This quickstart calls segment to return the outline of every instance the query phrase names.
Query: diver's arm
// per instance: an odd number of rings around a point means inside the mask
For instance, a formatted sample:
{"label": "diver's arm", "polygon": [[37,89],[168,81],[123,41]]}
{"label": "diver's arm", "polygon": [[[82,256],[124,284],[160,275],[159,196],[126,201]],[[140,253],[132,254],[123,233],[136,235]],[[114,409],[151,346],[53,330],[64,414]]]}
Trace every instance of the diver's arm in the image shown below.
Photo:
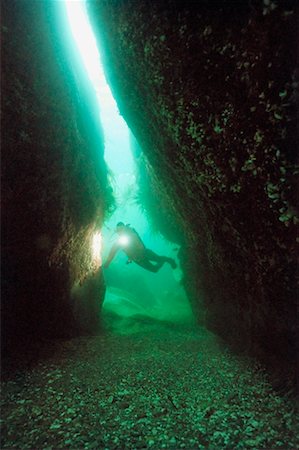
{"label": "diver's arm", "polygon": [[118,250],[119,250],[119,246],[118,243],[116,243],[112,246],[106,261],[104,265],[103,266],[104,268],[108,268],[111,262],[115,256]]}

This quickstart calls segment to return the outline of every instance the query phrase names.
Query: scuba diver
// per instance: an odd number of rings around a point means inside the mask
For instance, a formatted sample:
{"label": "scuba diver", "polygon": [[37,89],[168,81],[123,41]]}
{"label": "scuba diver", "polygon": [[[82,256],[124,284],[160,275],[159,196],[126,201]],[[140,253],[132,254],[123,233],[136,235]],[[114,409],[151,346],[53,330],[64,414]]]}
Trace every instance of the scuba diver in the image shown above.
{"label": "scuba diver", "polygon": [[[113,245],[110,251],[107,259],[103,267],[107,269],[119,249],[123,250],[129,258],[127,264],[131,263],[133,261],[140,266],[147,270],[155,273],[159,271],[165,262],[169,263],[174,270],[177,266],[175,259],[164,256],[159,256],[151,250],[146,248],[137,232],[128,224],[126,225],[122,222],[117,223],[116,231],[119,236],[118,240]],[[155,265],[151,262],[157,263]]]}

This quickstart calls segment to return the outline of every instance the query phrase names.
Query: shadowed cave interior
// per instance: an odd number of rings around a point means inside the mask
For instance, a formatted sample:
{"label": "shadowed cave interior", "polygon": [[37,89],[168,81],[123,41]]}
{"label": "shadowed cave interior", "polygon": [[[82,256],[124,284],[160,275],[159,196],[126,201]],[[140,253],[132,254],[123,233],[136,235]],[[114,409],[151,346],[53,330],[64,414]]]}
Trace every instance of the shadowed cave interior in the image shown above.
{"label": "shadowed cave interior", "polygon": [[[298,243],[297,177],[298,173],[298,4],[294,1],[233,1],[126,0],[32,1],[6,0],[2,2],[2,89],[1,110],[2,174],[1,281],[2,419],[1,448],[90,449],[296,449],[299,444],[297,424],[298,376],[298,268],[295,249]],[[169,259],[156,274],[142,268],[139,260],[126,255],[134,240],[119,250],[107,268],[108,253],[120,238],[115,227],[119,221],[134,227],[147,248]]]}

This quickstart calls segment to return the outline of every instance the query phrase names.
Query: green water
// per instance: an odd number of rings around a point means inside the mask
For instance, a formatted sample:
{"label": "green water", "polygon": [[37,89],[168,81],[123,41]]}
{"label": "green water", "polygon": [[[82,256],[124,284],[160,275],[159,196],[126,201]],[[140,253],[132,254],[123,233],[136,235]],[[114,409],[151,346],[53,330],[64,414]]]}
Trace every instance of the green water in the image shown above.
{"label": "green water", "polygon": [[[66,17],[82,63],[93,86],[99,107],[99,125],[103,129],[105,148],[105,160],[111,172],[111,182],[116,200],[116,209],[112,216],[106,221],[102,230],[102,262],[104,262],[113,243],[117,238],[115,231],[116,223],[120,221],[131,224],[137,231],[141,237],[146,247],[151,249],[160,255],[169,256],[176,259],[178,245],[168,242],[159,234],[153,233],[145,216],[135,201],[138,188],[136,181],[135,165],[131,149],[134,139],[125,121],[120,115],[115,101],[106,80],[100,54],[89,22],[85,7],[85,0],[79,1],[66,0],[64,13]],[[103,307],[107,311],[126,317],[137,314],[145,315],[162,320],[181,321],[193,321],[192,313],[183,288],[180,282],[182,276],[180,268],[173,270],[166,263],[158,273],[148,272],[134,263],[126,265],[127,257],[123,252],[119,252],[114,259],[109,268],[105,270],[105,278],[107,285],[107,291]]]}

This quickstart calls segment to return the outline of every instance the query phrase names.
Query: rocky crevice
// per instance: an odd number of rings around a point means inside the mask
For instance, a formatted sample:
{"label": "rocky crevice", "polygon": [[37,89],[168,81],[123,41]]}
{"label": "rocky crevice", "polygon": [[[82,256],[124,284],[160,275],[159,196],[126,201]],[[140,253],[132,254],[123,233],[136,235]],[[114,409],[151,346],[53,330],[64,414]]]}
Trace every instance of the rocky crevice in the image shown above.
{"label": "rocky crevice", "polygon": [[[257,354],[294,359],[296,343],[296,229],[298,222],[296,207],[296,104],[298,100],[298,72],[296,68],[296,10],[294,2],[212,2],[187,2],[166,0],[161,2],[139,1],[115,2],[89,1],[90,17],[104,53],[106,72],[120,110],[143,150],[150,171],[156,175],[151,177],[151,191],[161,193],[155,200],[157,211],[163,211],[162,217],[156,218],[160,228],[168,228],[163,218],[173,215],[182,237],[185,273],[193,303],[205,304],[207,325],[228,341]],[[153,197],[148,196],[149,208],[153,205]]]}

